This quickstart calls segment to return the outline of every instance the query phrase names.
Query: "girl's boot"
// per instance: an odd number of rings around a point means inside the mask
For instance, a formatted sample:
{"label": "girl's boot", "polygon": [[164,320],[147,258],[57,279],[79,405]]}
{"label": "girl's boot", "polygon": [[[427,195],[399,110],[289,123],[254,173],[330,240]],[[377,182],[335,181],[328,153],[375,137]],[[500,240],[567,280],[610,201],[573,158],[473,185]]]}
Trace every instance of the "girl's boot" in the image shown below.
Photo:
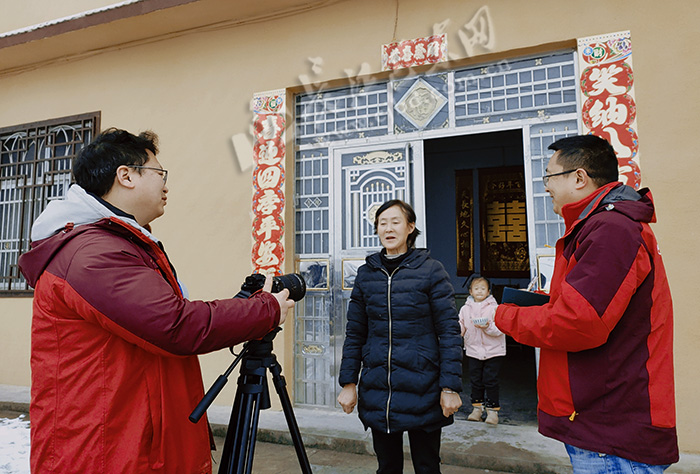
{"label": "girl's boot", "polygon": [[498,412],[500,409],[500,407],[486,407],[487,415],[485,422],[489,424],[496,425],[498,424]]}
{"label": "girl's boot", "polygon": [[472,413],[467,417],[468,421],[482,421],[483,408],[483,404],[481,403],[473,403],[473,409]]}

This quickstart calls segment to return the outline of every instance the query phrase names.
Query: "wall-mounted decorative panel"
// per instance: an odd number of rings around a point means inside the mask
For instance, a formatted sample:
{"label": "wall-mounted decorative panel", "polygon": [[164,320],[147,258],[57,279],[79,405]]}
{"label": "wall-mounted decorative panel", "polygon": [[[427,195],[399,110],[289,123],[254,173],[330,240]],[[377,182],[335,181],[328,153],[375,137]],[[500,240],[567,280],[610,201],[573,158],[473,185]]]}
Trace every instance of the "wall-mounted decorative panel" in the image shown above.
{"label": "wall-mounted decorative panel", "polygon": [[393,82],[394,120],[394,133],[398,134],[422,130],[428,130],[440,128],[447,128],[449,124],[449,110],[448,103],[449,99],[448,86],[449,74],[445,73],[439,75],[416,78]]}

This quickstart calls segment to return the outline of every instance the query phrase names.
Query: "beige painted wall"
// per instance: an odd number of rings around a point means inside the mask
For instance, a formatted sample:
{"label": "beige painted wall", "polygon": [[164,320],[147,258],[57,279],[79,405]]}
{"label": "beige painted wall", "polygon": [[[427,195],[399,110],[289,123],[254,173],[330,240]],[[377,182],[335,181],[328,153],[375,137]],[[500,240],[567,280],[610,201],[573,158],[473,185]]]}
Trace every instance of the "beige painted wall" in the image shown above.
{"label": "beige painted wall", "polygon": [[[380,45],[393,40],[395,4],[391,1],[353,0],[298,15],[261,23],[201,32],[102,54],[77,61],[67,61],[17,75],[0,76],[0,127],[101,109],[103,127],[116,126],[136,132],[153,128],[161,137],[160,162],[170,170],[168,207],[165,216],[154,222],[154,232],[163,239],[178,272],[196,300],[233,295],[250,270],[251,169],[240,170],[229,138],[248,129],[251,116],[247,106],[254,92],[300,85],[299,74],[321,82],[346,77],[345,69],[357,72],[364,62],[376,73],[380,65]],[[700,385],[696,367],[699,356],[700,319],[696,317],[695,285],[700,281],[698,239],[700,231],[692,190],[697,176],[695,149],[697,120],[693,106],[700,98],[694,79],[700,75],[700,63],[695,47],[700,41],[700,32],[691,22],[700,16],[700,4],[693,2],[617,1],[591,0],[586,11],[577,3],[546,0],[531,2],[500,0],[489,3],[469,0],[400,1],[396,39],[414,38],[431,34],[434,24],[446,22],[450,54],[465,57],[457,32],[485,3],[489,7],[496,37],[495,51],[502,51],[631,29],[643,183],[654,191],[659,221],[654,227],[661,245],[674,297],[676,320],[675,352],[678,424],[682,451],[700,453],[700,406],[696,403]],[[6,362],[6,347],[12,348],[12,364],[0,364],[0,383],[28,386],[28,340],[31,305],[29,299],[0,299],[0,352]],[[232,360],[226,351],[202,357],[206,387]],[[291,382],[291,323],[275,341],[275,352],[284,362],[284,371]],[[234,380],[216,403],[229,406],[236,385]],[[323,57],[322,73],[314,75],[308,57]]]}
{"label": "beige painted wall", "polygon": [[29,345],[31,325],[31,317],[26,316],[31,313],[31,300],[24,298],[4,298],[0,303],[0,351],[2,360],[0,378],[0,384],[19,385],[29,386]]}

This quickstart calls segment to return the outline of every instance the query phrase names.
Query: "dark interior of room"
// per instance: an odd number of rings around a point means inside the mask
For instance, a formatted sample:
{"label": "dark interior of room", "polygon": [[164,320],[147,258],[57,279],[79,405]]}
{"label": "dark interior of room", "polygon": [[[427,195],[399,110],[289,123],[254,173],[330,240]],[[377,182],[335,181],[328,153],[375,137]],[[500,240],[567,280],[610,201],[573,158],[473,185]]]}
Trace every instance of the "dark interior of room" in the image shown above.
{"label": "dark interior of room", "polygon": [[[427,248],[431,251],[431,256],[442,262],[450,276],[455,290],[458,311],[469,293],[464,286],[469,274],[457,275],[457,227],[456,220],[457,206],[455,177],[462,170],[470,170],[474,180],[474,233],[473,272],[481,273],[479,226],[479,194],[478,189],[479,170],[490,168],[523,166],[523,154],[522,135],[520,130],[505,131],[426,140],[424,146]],[[506,424],[536,424],[536,407],[537,403],[535,353],[533,348],[522,345],[507,336],[507,354],[500,373],[501,410],[499,414],[500,422]],[[491,278],[494,296],[499,303],[503,286],[522,288],[529,284],[529,278],[497,278]],[[463,406],[455,416],[459,419],[465,419],[471,411],[468,363],[465,356],[463,363]]]}

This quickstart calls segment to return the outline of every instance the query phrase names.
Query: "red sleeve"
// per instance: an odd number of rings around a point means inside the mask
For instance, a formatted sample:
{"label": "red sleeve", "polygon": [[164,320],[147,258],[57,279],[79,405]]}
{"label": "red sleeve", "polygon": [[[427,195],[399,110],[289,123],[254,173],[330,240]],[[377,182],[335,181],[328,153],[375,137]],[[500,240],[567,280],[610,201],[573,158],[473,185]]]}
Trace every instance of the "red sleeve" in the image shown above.
{"label": "red sleeve", "polygon": [[502,332],[512,337],[520,343],[532,346],[572,352],[596,347],[606,342],[609,332],[602,321],[585,300],[572,291],[570,295],[562,295],[556,302],[541,306],[520,307],[510,304],[502,304],[497,307],[495,320],[496,325]]}
{"label": "red sleeve", "polygon": [[558,257],[553,277],[552,300],[544,306],[520,307],[510,304],[498,305],[495,320],[498,328],[521,343],[537,347],[574,352],[597,347],[606,342],[610,333],[624,313],[632,296],[651,270],[649,256],[634,226],[618,220],[590,226],[584,237],[569,258]]}
{"label": "red sleeve", "polygon": [[262,292],[249,299],[233,298],[210,301],[190,301],[182,298],[168,283],[158,270],[152,267],[136,252],[130,252],[128,247],[106,248],[102,239],[96,238],[85,244],[76,252],[66,275],[66,281],[75,295],[68,299],[82,308],[75,308],[78,314],[101,325],[121,337],[150,351],[182,355],[200,354],[232,346],[248,340],[261,338],[277,326],[280,318],[279,304],[273,295]]}

